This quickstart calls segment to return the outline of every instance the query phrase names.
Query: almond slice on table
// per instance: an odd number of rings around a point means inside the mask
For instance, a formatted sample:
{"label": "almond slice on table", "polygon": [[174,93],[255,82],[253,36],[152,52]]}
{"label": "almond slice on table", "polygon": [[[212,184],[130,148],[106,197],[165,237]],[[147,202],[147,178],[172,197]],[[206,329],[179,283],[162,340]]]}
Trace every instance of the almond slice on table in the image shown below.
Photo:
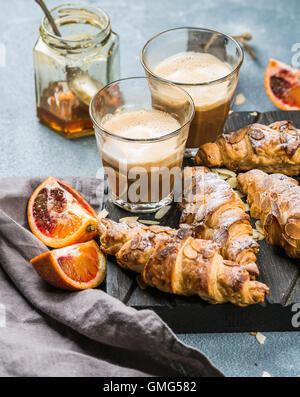
{"label": "almond slice on table", "polygon": [[236,177],[237,175],[234,171],[226,169],[227,168],[215,168],[211,171],[218,173],[218,174],[230,177]]}
{"label": "almond slice on table", "polygon": [[163,207],[158,210],[155,214],[154,218],[158,220],[164,217],[168,211],[169,211],[171,207],[170,205],[167,205]]}
{"label": "almond slice on table", "polygon": [[119,219],[119,222],[134,221],[138,221],[138,218],[140,217],[135,216],[131,216],[129,217],[124,217]]}
{"label": "almond slice on table", "polygon": [[255,336],[257,341],[258,341],[259,344],[264,344],[266,339],[266,336],[261,333],[262,332],[257,332]]}
{"label": "almond slice on table", "polygon": [[271,377],[271,374],[269,372],[265,371],[263,371],[262,376],[263,377]]}

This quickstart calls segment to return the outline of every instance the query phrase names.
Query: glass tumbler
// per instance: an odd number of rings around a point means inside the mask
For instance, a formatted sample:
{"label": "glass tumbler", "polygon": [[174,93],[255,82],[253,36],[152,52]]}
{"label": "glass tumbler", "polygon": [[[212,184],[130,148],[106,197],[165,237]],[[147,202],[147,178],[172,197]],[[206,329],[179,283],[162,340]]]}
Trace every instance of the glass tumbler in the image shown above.
{"label": "glass tumbler", "polygon": [[[194,107],[192,99],[186,91],[175,85],[155,79],[142,77],[134,77],[116,81],[106,86],[95,95],[90,104],[90,113],[94,126],[97,144],[108,180],[111,192],[111,198],[114,203],[124,209],[131,212],[153,212],[172,201],[174,184],[176,177],[181,171],[185,145],[188,135],[189,127],[194,115]],[[164,126],[160,127],[161,118],[172,122],[172,128],[167,130]],[[120,120],[121,124],[113,129],[106,126],[112,125]],[[156,133],[153,137],[151,129],[154,125]]]}
{"label": "glass tumbler", "polygon": [[[141,53],[141,62],[145,70],[146,76],[159,78],[163,81],[171,82],[185,89],[190,94],[194,101],[195,107],[195,116],[191,124],[185,153],[187,157],[196,155],[197,150],[203,143],[215,141],[222,132],[230,108],[230,104],[236,88],[238,79],[238,73],[243,61],[243,51],[237,42],[231,37],[216,31],[200,28],[193,28],[183,27],[169,30],[158,34],[150,39],[145,45]],[[213,79],[203,80],[199,82],[184,73],[184,68],[180,76],[174,70],[171,74],[163,75],[159,66],[164,61],[185,52],[185,57],[189,57],[193,53],[209,54],[212,55],[225,64],[227,72],[221,78]],[[199,73],[202,65],[199,60],[199,64],[194,66],[199,69],[195,72]],[[165,76],[173,76],[170,78]]]}

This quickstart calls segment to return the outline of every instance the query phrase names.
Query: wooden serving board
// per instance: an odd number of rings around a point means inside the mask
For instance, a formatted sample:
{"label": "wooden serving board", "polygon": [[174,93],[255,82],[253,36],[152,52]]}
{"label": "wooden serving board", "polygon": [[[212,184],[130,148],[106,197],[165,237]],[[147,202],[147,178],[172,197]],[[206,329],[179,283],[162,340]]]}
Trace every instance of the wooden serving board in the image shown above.
{"label": "wooden serving board", "polygon": [[[201,300],[198,296],[188,297],[167,294],[150,287],[145,290],[141,290],[136,281],[136,273],[126,271],[118,266],[114,258],[108,257],[106,288],[108,293],[128,305],[138,309],[153,309],[176,333],[223,332],[268,331],[296,331],[300,329],[292,326],[292,317],[296,314],[292,310],[293,304],[300,302],[300,260],[293,260],[287,257],[282,249],[268,244],[264,240],[259,242],[260,250],[257,256],[257,261],[261,274],[259,279],[270,287],[270,293],[264,303],[242,308],[229,304],[211,305]],[[230,115],[225,126],[225,132],[234,131],[246,125],[256,122],[267,124],[280,120],[293,120],[296,127],[300,128],[300,112],[273,111],[264,113],[235,112]],[[175,204],[161,221],[161,225],[178,228],[180,214]],[[109,217],[116,221],[125,216],[131,216],[128,212],[120,209],[110,202],[106,202],[106,207],[109,212]],[[142,214],[140,219],[155,219],[153,214]]]}

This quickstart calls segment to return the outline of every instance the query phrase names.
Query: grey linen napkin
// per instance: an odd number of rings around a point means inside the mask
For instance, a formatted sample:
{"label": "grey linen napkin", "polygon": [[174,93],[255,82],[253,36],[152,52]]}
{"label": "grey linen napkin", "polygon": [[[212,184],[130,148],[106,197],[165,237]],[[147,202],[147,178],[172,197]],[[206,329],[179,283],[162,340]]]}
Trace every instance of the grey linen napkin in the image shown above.
{"label": "grey linen napkin", "polygon": [[[36,274],[28,260],[48,250],[28,229],[26,213],[27,202],[34,189],[42,182],[44,178],[0,178],[0,376],[223,376],[203,354],[179,341],[167,325],[151,310],[136,310],[125,305],[121,302],[105,293],[101,288],[76,292],[67,292],[56,289],[47,284]],[[63,178],[85,197],[96,210],[100,209],[104,199],[103,182],[93,178]]]}

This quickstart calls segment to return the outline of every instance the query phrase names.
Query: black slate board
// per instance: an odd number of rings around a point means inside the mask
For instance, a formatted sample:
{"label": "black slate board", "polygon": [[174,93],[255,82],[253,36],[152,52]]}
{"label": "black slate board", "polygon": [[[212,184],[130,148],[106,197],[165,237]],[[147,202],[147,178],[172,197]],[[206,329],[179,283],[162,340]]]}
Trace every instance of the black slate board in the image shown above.
{"label": "black slate board", "polygon": [[[124,270],[117,265],[114,258],[108,257],[108,264],[106,286],[107,292],[128,305],[140,309],[153,309],[176,333],[223,332],[268,331],[296,331],[300,329],[293,326],[292,317],[296,314],[292,309],[294,304],[300,301],[300,260],[293,260],[287,257],[281,248],[269,245],[264,241],[259,241],[260,249],[257,259],[261,274],[259,279],[270,287],[270,294],[264,303],[243,308],[237,307],[231,304],[211,305],[201,300],[198,296],[186,297],[167,294],[150,287],[145,290],[141,290],[136,281],[136,273]],[[296,127],[300,128],[300,112],[273,111],[264,113],[252,112],[235,112],[230,115],[225,126],[225,132],[233,131],[246,125],[256,122],[267,124],[280,120],[293,120]],[[161,221],[161,224],[173,227],[178,227],[180,215],[175,205]],[[110,218],[116,221],[125,216],[131,216],[127,212],[120,209],[108,201],[106,205]],[[141,219],[155,219],[153,214],[143,215]]]}

